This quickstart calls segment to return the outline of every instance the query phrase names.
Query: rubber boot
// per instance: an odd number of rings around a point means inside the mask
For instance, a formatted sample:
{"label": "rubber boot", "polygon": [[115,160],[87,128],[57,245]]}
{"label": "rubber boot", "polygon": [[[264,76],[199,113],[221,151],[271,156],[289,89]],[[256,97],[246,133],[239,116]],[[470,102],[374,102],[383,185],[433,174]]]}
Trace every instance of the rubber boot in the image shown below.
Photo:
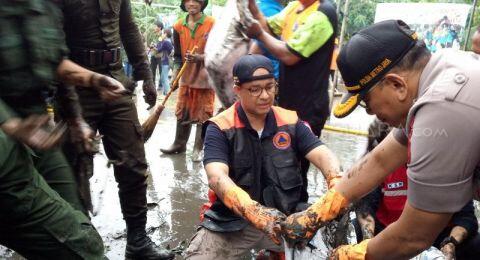
{"label": "rubber boot", "polygon": [[180,122],[177,121],[175,139],[172,145],[168,148],[164,149],[160,149],[161,152],[165,154],[169,154],[184,153],[186,150],[186,144],[187,144],[191,129],[191,124],[188,124],[184,125]]}
{"label": "rubber boot", "polygon": [[202,124],[197,124],[196,127],[195,141],[194,144],[192,156],[192,161],[195,162],[199,162],[203,160],[203,147],[204,141],[202,137]]}
{"label": "rubber boot", "polygon": [[158,246],[147,236],[144,225],[134,228],[129,228],[127,223],[127,242],[125,254],[125,260],[167,260],[174,259],[175,256],[174,253],[167,249],[163,249]]}

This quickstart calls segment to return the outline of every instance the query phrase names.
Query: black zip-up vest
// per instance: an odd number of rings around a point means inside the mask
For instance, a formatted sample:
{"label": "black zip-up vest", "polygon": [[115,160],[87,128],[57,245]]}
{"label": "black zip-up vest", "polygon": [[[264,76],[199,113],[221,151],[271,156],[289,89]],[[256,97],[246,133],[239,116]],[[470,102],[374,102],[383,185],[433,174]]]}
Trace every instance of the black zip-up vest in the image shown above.
{"label": "black zip-up vest", "polygon": [[[225,111],[211,119],[208,123],[214,123],[224,132],[229,142],[230,154],[229,176],[235,183],[249,194],[252,199],[266,206],[275,208],[288,215],[304,209],[298,206],[303,204],[301,200],[304,183],[300,171],[299,156],[294,149],[296,136],[295,127],[298,120],[296,112],[272,106],[272,112],[276,122],[276,128],[273,134],[259,138],[256,131],[247,127],[238,114],[239,104],[238,102]],[[238,216],[225,206],[222,201],[216,198],[209,209],[205,213],[201,225],[210,230],[221,232],[237,231],[242,229],[248,224],[246,220]]]}

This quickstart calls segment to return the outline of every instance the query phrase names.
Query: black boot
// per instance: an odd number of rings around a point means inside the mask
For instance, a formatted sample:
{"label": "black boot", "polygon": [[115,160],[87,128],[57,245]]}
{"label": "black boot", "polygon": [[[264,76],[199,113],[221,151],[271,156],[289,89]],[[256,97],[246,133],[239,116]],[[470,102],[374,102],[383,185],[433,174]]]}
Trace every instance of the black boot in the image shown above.
{"label": "black boot", "polygon": [[174,259],[175,255],[170,251],[166,249],[163,249],[156,245],[146,234],[145,228],[140,227],[130,230],[127,227],[127,244],[125,254],[125,260],[167,260]]}
{"label": "black boot", "polygon": [[184,153],[186,150],[186,144],[187,144],[191,129],[191,124],[188,124],[184,125],[180,122],[177,121],[175,139],[172,145],[168,148],[164,149],[160,149],[161,152],[165,154],[169,154]]}
{"label": "black boot", "polygon": [[202,124],[197,124],[196,127],[196,131],[194,144],[192,156],[192,161],[195,162],[199,162],[203,160],[203,156],[202,151],[203,153],[203,147],[204,141],[202,137]]}

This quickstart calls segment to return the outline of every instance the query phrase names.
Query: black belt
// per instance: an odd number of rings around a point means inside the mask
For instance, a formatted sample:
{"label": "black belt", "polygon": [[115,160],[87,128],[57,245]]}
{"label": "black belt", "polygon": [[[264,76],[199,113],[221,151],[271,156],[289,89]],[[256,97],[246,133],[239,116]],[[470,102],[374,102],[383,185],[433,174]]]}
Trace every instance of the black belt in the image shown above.
{"label": "black belt", "polygon": [[71,56],[72,60],[82,65],[90,67],[94,67],[104,65],[106,65],[118,62],[120,59],[120,47],[116,48],[107,50],[95,49],[71,48]]}

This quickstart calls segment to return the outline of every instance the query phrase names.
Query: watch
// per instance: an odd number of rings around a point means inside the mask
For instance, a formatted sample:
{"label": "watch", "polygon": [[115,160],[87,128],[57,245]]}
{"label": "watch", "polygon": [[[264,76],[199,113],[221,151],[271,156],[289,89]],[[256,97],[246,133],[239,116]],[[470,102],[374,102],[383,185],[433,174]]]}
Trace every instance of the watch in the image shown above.
{"label": "watch", "polygon": [[459,243],[453,236],[449,236],[447,237],[441,242],[440,247],[441,248],[445,246],[446,244],[451,243],[456,247],[460,244]]}

